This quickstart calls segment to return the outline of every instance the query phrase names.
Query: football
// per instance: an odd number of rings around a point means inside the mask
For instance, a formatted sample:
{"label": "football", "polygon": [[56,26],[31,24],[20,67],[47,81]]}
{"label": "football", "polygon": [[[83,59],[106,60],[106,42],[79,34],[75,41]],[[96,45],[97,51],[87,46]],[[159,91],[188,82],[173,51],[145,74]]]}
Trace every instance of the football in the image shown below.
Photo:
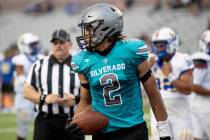
{"label": "football", "polygon": [[100,131],[108,125],[108,118],[104,115],[101,113],[94,111],[84,111],[86,112],[82,112],[78,114],[74,117],[73,116],[72,123],[73,123],[77,124],[83,131],[85,135],[91,135],[96,133]]}

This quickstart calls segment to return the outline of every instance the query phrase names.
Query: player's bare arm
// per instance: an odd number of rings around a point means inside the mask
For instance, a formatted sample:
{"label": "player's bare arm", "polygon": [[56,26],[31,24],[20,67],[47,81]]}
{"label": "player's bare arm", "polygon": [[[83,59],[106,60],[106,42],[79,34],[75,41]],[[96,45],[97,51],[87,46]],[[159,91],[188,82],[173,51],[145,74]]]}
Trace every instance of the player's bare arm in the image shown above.
{"label": "player's bare arm", "polygon": [[[189,70],[187,71],[182,74],[181,74],[179,78],[171,82],[172,85],[175,86],[175,87],[180,93],[185,94],[187,95],[191,93],[192,83],[193,79],[192,78],[192,70]],[[172,70],[171,66],[169,62],[164,62],[162,67],[161,69],[164,74],[165,75],[169,77],[172,71]]]}
{"label": "player's bare arm", "polygon": [[91,98],[90,93],[88,87],[85,87],[85,85],[88,85],[88,82],[86,78],[83,74],[79,73],[78,75],[81,83],[83,86],[81,86],[81,87],[80,91],[81,89],[80,96],[80,101],[78,105],[76,110],[75,115],[79,113],[80,112],[84,111],[91,110]]}
{"label": "player's bare arm", "polygon": [[206,96],[210,96],[210,90],[203,87],[199,85],[194,84],[192,87],[192,91],[193,91],[198,94],[201,95]]}
{"label": "player's bare arm", "polygon": [[[151,75],[147,81],[143,83],[143,85],[148,96],[152,109],[157,120],[158,121],[163,121],[167,119],[167,115],[165,107],[160,94],[157,88],[155,79],[153,75]],[[147,73],[148,70],[149,72],[150,67],[149,63],[147,60],[145,61],[139,65],[139,71],[140,77],[141,77]]]}
{"label": "player's bare arm", "polygon": [[[151,74],[152,75],[143,82],[142,83],[147,94],[153,111],[156,119],[157,121],[157,128],[160,138],[160,140],[167,139],[167,140],[171,139],[172,135],[172,132],[169,119],[161,96],[158,90],[156,84],[157,86],[156,81],[153,75]],[[143,76],[147,75],[148,71],[150,71],[150,68],[149,61],[146,60],[138,66],[138,67],[140,78],[145,77]]]}
{"label": "player's bare arm", "polygon": [[182,74],[179,79],[176,80],[171,83],[171,84],[175,86],[177,90],[181,93],[188,95],[190,94],[192,90],[193,78],[192,74],[192,70],[188,70],[188,71]]}

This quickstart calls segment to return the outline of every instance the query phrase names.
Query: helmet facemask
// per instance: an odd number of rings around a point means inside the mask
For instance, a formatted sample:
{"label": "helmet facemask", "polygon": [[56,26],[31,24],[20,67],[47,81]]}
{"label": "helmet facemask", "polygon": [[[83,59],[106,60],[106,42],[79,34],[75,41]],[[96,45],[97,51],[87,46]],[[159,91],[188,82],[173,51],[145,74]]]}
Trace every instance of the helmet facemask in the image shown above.
{"label": "helmet facemask", "polygon": [[162,29],[158,30],[153,34],[152,39],[152,43],[153,47],[155,50],[155,52],[160,60],[163,61],[169,61],[172,57],[178,48],[179,46],[179,38],[178,36],[172,29],[168,28],[160,28]]}
{"label": "helmet facemask", "polygon": [[94,21],[90,23],[80,23],[78,26],[81,28],[82,36],[76,37],[77,42],[80,48],[82,49],[86,49],[92,51],[103,41],[98,42],[99,38],[96,34],[96,31],[101,24],[103,24],[103,20],[97,20],[95,21]]}
{"label": "helmet facemask", "polygon": [[33,42],[28,45],[28,46],[30,49],[30,55],[37,55],[40,51],[40,42],[38,41],[34,42]]}
{"label": "helmet facemask", "polygon": [[[175,50],[173,46],[172,48],[173,43],[176,39],[176,37],[173,38],[169,40],[161,40],[153,41],[153,43],[152,43],[156,53],[159,59],[164,60],[166,60],[170,58],[175,52]],[[160,47],[159,51],[158,49],[157,46],[158,47]]]}

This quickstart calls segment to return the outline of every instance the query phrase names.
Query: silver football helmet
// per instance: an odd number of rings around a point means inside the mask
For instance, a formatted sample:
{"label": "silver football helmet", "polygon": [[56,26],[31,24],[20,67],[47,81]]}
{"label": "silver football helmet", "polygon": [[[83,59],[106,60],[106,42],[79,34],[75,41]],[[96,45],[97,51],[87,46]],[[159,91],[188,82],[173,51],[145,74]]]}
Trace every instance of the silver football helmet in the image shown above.
{"label": "silver football helmet", "polygon": [[123,29],[123,15],[121,11],[116,7],[112,5],[104,3],[99,3],[101,4],[96,4],[91,6],[85,11],[81,21],[79,25],[77,26],[81,27],[82,32],[82,36],[77,37],[77,41],[80,48],[83,49],[93,50],[102,42],[112,36],[116,34],[121,34],[121,33]]}
{"label": "silver football helmet", "polygon": [[210,54],[210,30],[205,31],[203,32],[199,41],[199,47],[200,51],[207,53],[209,56]]}

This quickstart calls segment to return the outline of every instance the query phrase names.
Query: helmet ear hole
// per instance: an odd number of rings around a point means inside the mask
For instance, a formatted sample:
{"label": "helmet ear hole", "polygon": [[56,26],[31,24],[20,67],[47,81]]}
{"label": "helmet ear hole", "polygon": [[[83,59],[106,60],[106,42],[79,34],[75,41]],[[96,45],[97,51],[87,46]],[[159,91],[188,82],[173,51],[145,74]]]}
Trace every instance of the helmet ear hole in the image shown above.
{"label": "helmet ear hole", "polygon": [[105,31],[109,29],[109,27],[106,27],[101,30],[104,31]]}
{"label": "helmet ear hole", "polygon": [[110,9],[114,12],[115,12],[115,8],[114,10],[111,6]]}

